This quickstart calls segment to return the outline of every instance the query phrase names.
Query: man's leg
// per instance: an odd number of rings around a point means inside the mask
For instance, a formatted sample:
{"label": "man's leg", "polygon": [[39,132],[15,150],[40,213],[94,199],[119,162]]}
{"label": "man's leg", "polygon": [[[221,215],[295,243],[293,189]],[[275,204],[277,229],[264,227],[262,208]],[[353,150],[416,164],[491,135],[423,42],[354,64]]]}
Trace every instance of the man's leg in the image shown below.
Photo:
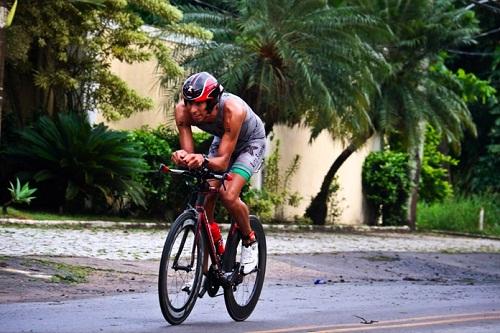
{"label": "man's leg", "polygon": [[223,205],[228,211],[232,218],[234,218],[239,227],[241,233],[245,236],[249,235],[252,231],[249,220],[249,210],[247,206],[240,198],[240,194],[243,187],[246,183],[246,180],[241,175],[232,173],[233,179],[234,180],[226,182],[226,191],[221,186],[219,191],[221,200]]}
{"label": "man's leg", "polygon": [[246,179],[239,174],[233,173],[233,180],[226,185],[226,190],[220,188],[221,201],[231,215],[235,220],[239,227],[242,238],[241,258],[240,261],[244,274],[248,274],[255,270],[258,265],[258,247],[257,240],[251,228],[249,218],[249,210],[247,206],[239,197],[242,189],[246,182]]}

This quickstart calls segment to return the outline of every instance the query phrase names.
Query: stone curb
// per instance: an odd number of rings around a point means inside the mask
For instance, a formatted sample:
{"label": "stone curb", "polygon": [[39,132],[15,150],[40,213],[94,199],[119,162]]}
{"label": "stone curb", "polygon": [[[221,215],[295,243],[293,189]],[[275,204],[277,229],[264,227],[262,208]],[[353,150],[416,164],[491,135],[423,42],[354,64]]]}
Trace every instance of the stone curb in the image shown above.
{"label": "stone curb", "polygon": [[[98,220],[92,221],[62,220],[30,220],[14,218],[0,218],[0,225],[15,225],[39,227],[93,228],[126,229],[168,229],[171,223],[163,222],[125,222],[103,221]],[[263,224],[264,230],[273,231],[293,232],[298,231],[325,232],[340,232],[353,233],[358,232],[362,233],[373,232],[410,232],[408,226],[396,227],[388,227],[357,225],[323,225],[325,226],[313,225],[281,224]],[[220,223],[221,230],[229,230],[230,224],[224,223]]]}
{"label": "stone curb", "polygon": [[[88,228],[111,229],[161,229],[165,230],[169,228],[171,224],[167,222],[120,222],[96,220],[92,221],[62,220],[30,220],[14,218],[0,218],[0,225],[41,227],[49,228],[53,227],[58,228]],[[264,224],[263,226],[266,231],[281,232],[328,232],[351,233],[381,233],[386,232],[407,233],[411,232],[408,226],[386,226],[348,225],[326,225],[322,226],[316,225],[284,224]],[[434,234],[442,236],[452,236],[500,240],[500,237],[493,236],[438,230],[431,230],[424,232],[428,234]],[[219,224],[221,230],[225,231],[229,230],[230,224],[224,223]]]}

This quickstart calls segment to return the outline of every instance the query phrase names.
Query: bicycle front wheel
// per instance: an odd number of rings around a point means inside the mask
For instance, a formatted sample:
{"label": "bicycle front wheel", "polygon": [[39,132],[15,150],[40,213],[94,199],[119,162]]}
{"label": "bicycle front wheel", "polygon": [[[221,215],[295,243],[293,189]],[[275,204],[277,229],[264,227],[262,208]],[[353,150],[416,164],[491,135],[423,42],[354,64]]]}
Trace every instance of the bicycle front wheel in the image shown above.
{"label": "bicycle front wheel", "polygon": [[[239,283],[233,287],[226,287],[224,290],[224,297],[227,310],[232,319],[236,321],[242,321],[248,318],[253,311],[258,301],[263,285],[265,275],[267,254],[267,250],[265,234],[262,226],[257,217],[252,215],[250,218],[250,224],[255,233],[258,244],[258,256],[259,260],[257,269],[249,274],[245,275],[241,273]],[[224,256],[224,265],[226,272],[238,267],[237,263],[239,262],[241,255],[241,236],[238,231],[233,234],[229,235]]]}
{"label": "bicycle front wheel", "polygon": [[204,238],[200,235],[196,236],[196,231],[197,221],[196,214],[192,211],[186,211],[179,216],[172,226],[168,234],[163,250],[160,265],[158,286],[160,306],[164,317],[170,324],[177,325],[181,323],[187,318],[195,304],[201,286],[202,276],[202,267],[204,252]]}

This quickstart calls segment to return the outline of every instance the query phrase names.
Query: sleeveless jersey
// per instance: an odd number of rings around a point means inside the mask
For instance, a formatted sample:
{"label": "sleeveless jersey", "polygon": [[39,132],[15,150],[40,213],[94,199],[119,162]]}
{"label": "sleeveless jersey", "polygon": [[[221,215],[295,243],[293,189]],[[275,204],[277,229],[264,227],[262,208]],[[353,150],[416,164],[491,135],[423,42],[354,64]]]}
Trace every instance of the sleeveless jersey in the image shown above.
{"label": "sleeveless jersey", "polygon": [[255,113],[248,104],[239,97],[233,94],[224,92],[220,98],[219,105],[219,110],[215,121],[211,123],[197,124],[196,126],[202,130],[211,134],[219,138],[221,138],[224,132],[223,119],[224,105],[228,98],[235,98],[243,105],[246,111],[246,116],[239,134],[235,151],[238,151],[245,146],[248,142],[266,138],[264,125],[260,118]]}

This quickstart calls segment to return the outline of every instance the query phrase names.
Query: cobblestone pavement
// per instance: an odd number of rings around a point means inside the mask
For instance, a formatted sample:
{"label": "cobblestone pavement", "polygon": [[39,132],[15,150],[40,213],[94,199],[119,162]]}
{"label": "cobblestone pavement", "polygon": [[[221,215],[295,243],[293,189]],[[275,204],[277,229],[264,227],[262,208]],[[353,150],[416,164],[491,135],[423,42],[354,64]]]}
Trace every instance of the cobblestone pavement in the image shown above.
{"label": "cobblestone pavement", "polygon": [[[91,257],[103,259],[122,259],[133,260],[156,259],[160,257],[167,231],[151,230],[127,230],[85,229],[54,229],[25,227],[21,228],[0,226],[0,255],[16,256],[29,255],[47,255]],[[421,234],[397,233],[371,233],[355,234],[320,232],[274,232],[268,231],[267,236],[268,254],[319,253],[327,253],[345,251],[447,252],[500,252],[500,240]]]}

